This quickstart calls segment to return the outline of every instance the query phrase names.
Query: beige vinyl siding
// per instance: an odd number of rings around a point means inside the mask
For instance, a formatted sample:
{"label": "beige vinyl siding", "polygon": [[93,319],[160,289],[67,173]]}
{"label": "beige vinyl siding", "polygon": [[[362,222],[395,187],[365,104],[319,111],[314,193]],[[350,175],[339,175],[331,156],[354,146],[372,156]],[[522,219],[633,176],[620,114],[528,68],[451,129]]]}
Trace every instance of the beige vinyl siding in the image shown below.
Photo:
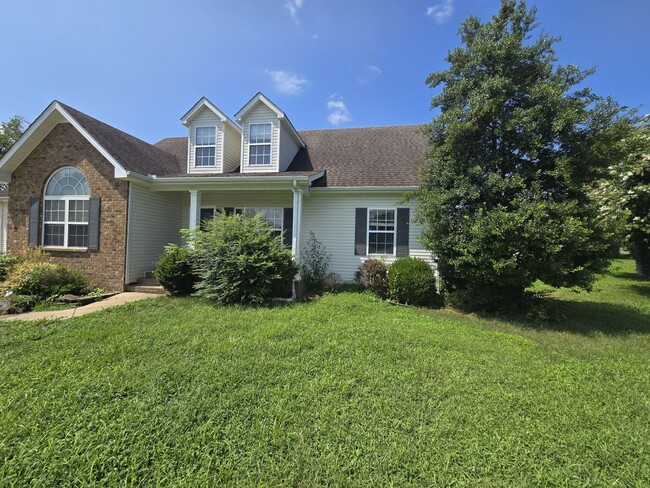
{"label": "beige vinyl siding", "polygon": [[201,198],[201,207],[207,207],[226,208],[226,207],[249,208],[260,208],[292,207],[292,192],[287,190],[281,191],[236,191],[214,192],[203,192]]}
{"label": "beige vinyl siding", "polygon": [[[242,155],[242,173],[274,172],[278,172],[279,162],[280,122],[275,112],[262,103],[258,103],[246,116],[242,122],[242,136],[243,140]],[[250,124],[255,124],[258,123],[272,123],[271,154],[271,165],[257,165],[249,166],[249,154],[248,145]]]}
{"label": "beige vinyl siding", "polygon": [[131,183],[129,187],[129,194],[127,248],[127,271],[126,282],[131,283],[144,276],[146,272],[155,270],[155,263],[163,251],[165,245],[172,243],[181,244],[181,238],[179,232],[182,226],[183,218],[183,213],[188,213],[183,194],[174,192],[152,192],[141,186]]}
{"label": "beige vinyl siding", "polygon": [[223,165],[223,172],[232,172],[239,167],[241,160],[241,132],[237,130],[229,124],[224,124],[225,128],[224,138]]}
{"label": "beige vinyl siding", "polygon": [[[411,208],[411,220],[413,219],[415,203],[410,201],[407,205],[397,203],[402,197],[398,194],[367,194],[327,193],[327,190],[320,191],[314,190],[311,195],[303,199],[303,210],[301,232],[301,247],[303,251],[312,231],[318,240],[323,243],[331,257],[329,272],[337,273],[345,281],[352,281],[360,263],[368,257],[354,254],[355,240],[355,211],[356,207],[371,208],[384,208],[407,207]],[[432,254],[417,240],[422,230],[422,226],[411,222],[409,228],[409,255],[423,259],[435,266]],[[385,258],[388,263],[393,262],[396,258],[391,256]]]}
{"label": "beige vinyl siding", "polygon": [[[193,119],[189,129],[189,173],[221,173],[223,166],[224,144],[224,124],[215,113],[203,106]],[[216,160],[216,166],[200,167],[195,167],[195,136],[197,127],[216,127],[216,146],[215,150]]]}
{"label": "beige vinyl siding", "polygon": [[286,122],[282,126],[282,130],[280,136],[280,142],[279,161],[280,167],[279,171],[285,171],[292,161],[299,149],[299,145],[286,127]]}

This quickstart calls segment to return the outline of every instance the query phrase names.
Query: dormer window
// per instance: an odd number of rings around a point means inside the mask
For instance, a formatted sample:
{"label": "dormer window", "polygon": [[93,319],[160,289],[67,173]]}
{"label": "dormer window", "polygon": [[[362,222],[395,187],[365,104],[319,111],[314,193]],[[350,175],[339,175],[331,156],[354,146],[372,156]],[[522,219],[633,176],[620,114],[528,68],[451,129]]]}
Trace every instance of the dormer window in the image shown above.
{"label": "dormer window", "polygon": [[199,167],[214,166],[216,165],[216,127],[197,127],[195,137],[195,166]]}
{"label": "dormer window", "polygon": [[261,124],[250,124],[249,137],[249,165],[271,165],[271,147],[272,127],[272,123],[263,123]]}

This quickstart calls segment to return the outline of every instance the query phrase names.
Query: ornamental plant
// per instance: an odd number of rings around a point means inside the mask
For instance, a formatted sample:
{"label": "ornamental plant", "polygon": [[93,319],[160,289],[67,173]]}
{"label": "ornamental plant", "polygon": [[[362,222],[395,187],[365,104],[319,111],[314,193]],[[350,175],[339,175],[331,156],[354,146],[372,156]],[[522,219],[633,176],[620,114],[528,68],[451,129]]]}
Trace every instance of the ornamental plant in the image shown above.
{"label": "ornamental plant", "polygon": [[298,267],[293,260],[291,249],[284,246],[280,235],[275,235],[272,226],[259,215],[249,215],[246,211],[239,214],[223,215],[212,221],[205,221],[204,230],[197,229],[184,231],[190,247],[192,267],[196,276],[195,295],[223,304],[238,304],[253,305],[268,302],[278,290],[285,288],[290,284],[298,271]]}
{"label": "ornamental plant", "polygon": [[388,285],[390,296],[392,299],[400,303],[418,306],[431,306],[437,303],[437,296],[435,276],[433,270],[429,264],[423,260],[411,257],[404,257],[396,260],[390,267],[388,271]]}

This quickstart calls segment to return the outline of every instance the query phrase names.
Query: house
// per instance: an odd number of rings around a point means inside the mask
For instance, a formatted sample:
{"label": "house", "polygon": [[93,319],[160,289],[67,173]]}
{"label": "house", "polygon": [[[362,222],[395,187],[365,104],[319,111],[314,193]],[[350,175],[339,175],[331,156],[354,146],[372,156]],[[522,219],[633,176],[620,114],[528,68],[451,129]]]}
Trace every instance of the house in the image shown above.
{"label": "house", "polygon": [[390,260],[409,255],[433,261],[432,256],[417,239],[422,227],[412,222],[414,202],[402,203],[404,194],[418,186],[417,170],[428,143],[426,135],[416,126],[403,126],[297,131],[284,111],[259,92],[231,119],[206,98],[201,98],[181,119],[187,135],[149,144],[60,102],[54,100],[0,160],[0,180],[9,183],[8,196],[0,196],[3,250],[16,254],[31,246],[43,246],[55,260],[83,269],[96,284],[112,290],[120,290],[152,271],[166,243],[181,243],[180,229],[193,227],[221,212],[261,212],[297,257],[312,231],[332,257],[329,271],[338,274],[342,280],[351,281],[360,263],[370,255]]}

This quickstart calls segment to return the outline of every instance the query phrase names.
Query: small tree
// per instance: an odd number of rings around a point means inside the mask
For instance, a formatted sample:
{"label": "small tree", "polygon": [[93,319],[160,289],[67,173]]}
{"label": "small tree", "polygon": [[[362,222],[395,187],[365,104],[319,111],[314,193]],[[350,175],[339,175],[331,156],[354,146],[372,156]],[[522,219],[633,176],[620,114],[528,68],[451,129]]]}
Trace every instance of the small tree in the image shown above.
{"label": "small tree", "polygon": [[420,188],[416,195],[419,201],[418,218],[424,225],[423,241],[440,259],[440,273],[448,296],[457,295],[456,306],[486,310],[518,307],[524,304],[525,289],[538,279],[550,285],[589,288],[597,275],[607,269],[615,247],[615,235],[598,214],[598,206],[590,197],[589,188],[607,166],[620,157],[620,140],[628,134],[632,123],[631,113],[612,100],[598,97],[581,84],[591,73],[572,66],[557,66],[553,45],[558,40],[544,33],[533,39],[536,22],[536,10],[527,8],[523,0],[502,0],[499,13],[486,23],[471,15],[459,28],[462,45],[448,53],[449,69],[430,74],[427,81],[431,89],[443,85],[442,91],[432,99],[432,105],[441,112],[428,127],[430,146]]}
{"label": "small tree", "polygon": [[22,117],[15,114],[9,121],[0,123],[0,157],[6,153],[9,149],[20,137],[23,133],[24,126],[27,121]]}
{"label": "small tree", "polygon": [[251,216],[245,213],[221,217],[204,223],[204,230],[196,229],[185,232],[191,247],[191,257],[192,265],[198,280],[195,286],[196,295],[224,304],[260,304],[269,300],[282,282],[287,283],[293,279],[298,269],[292,258],[291,250],[285,247],[280,236],[276,236],[272,227],[259,215]]}
{"label": "small tree", "polygon": [[317,292],[323,292],[324,284],[331,258],[323,244],[318,240],[313,232],[310,232],[310,237],[306,244],[301,257],[301,273],[302,277],[305,281],[307,288]]}
{"label": "small tree", "polygon": [[637,272],[646,279],[650,279],[650,117],[647,117],[645,123],[637,126],[630,136],[622,141],[624,150],[627,155],[619,160],[609,167],[607,177],[600,181],[594,193],[601,205],[600,209],[603,217],[612,222],[615,227],[619,229],[623,241],[629,248],[636,262]]}

